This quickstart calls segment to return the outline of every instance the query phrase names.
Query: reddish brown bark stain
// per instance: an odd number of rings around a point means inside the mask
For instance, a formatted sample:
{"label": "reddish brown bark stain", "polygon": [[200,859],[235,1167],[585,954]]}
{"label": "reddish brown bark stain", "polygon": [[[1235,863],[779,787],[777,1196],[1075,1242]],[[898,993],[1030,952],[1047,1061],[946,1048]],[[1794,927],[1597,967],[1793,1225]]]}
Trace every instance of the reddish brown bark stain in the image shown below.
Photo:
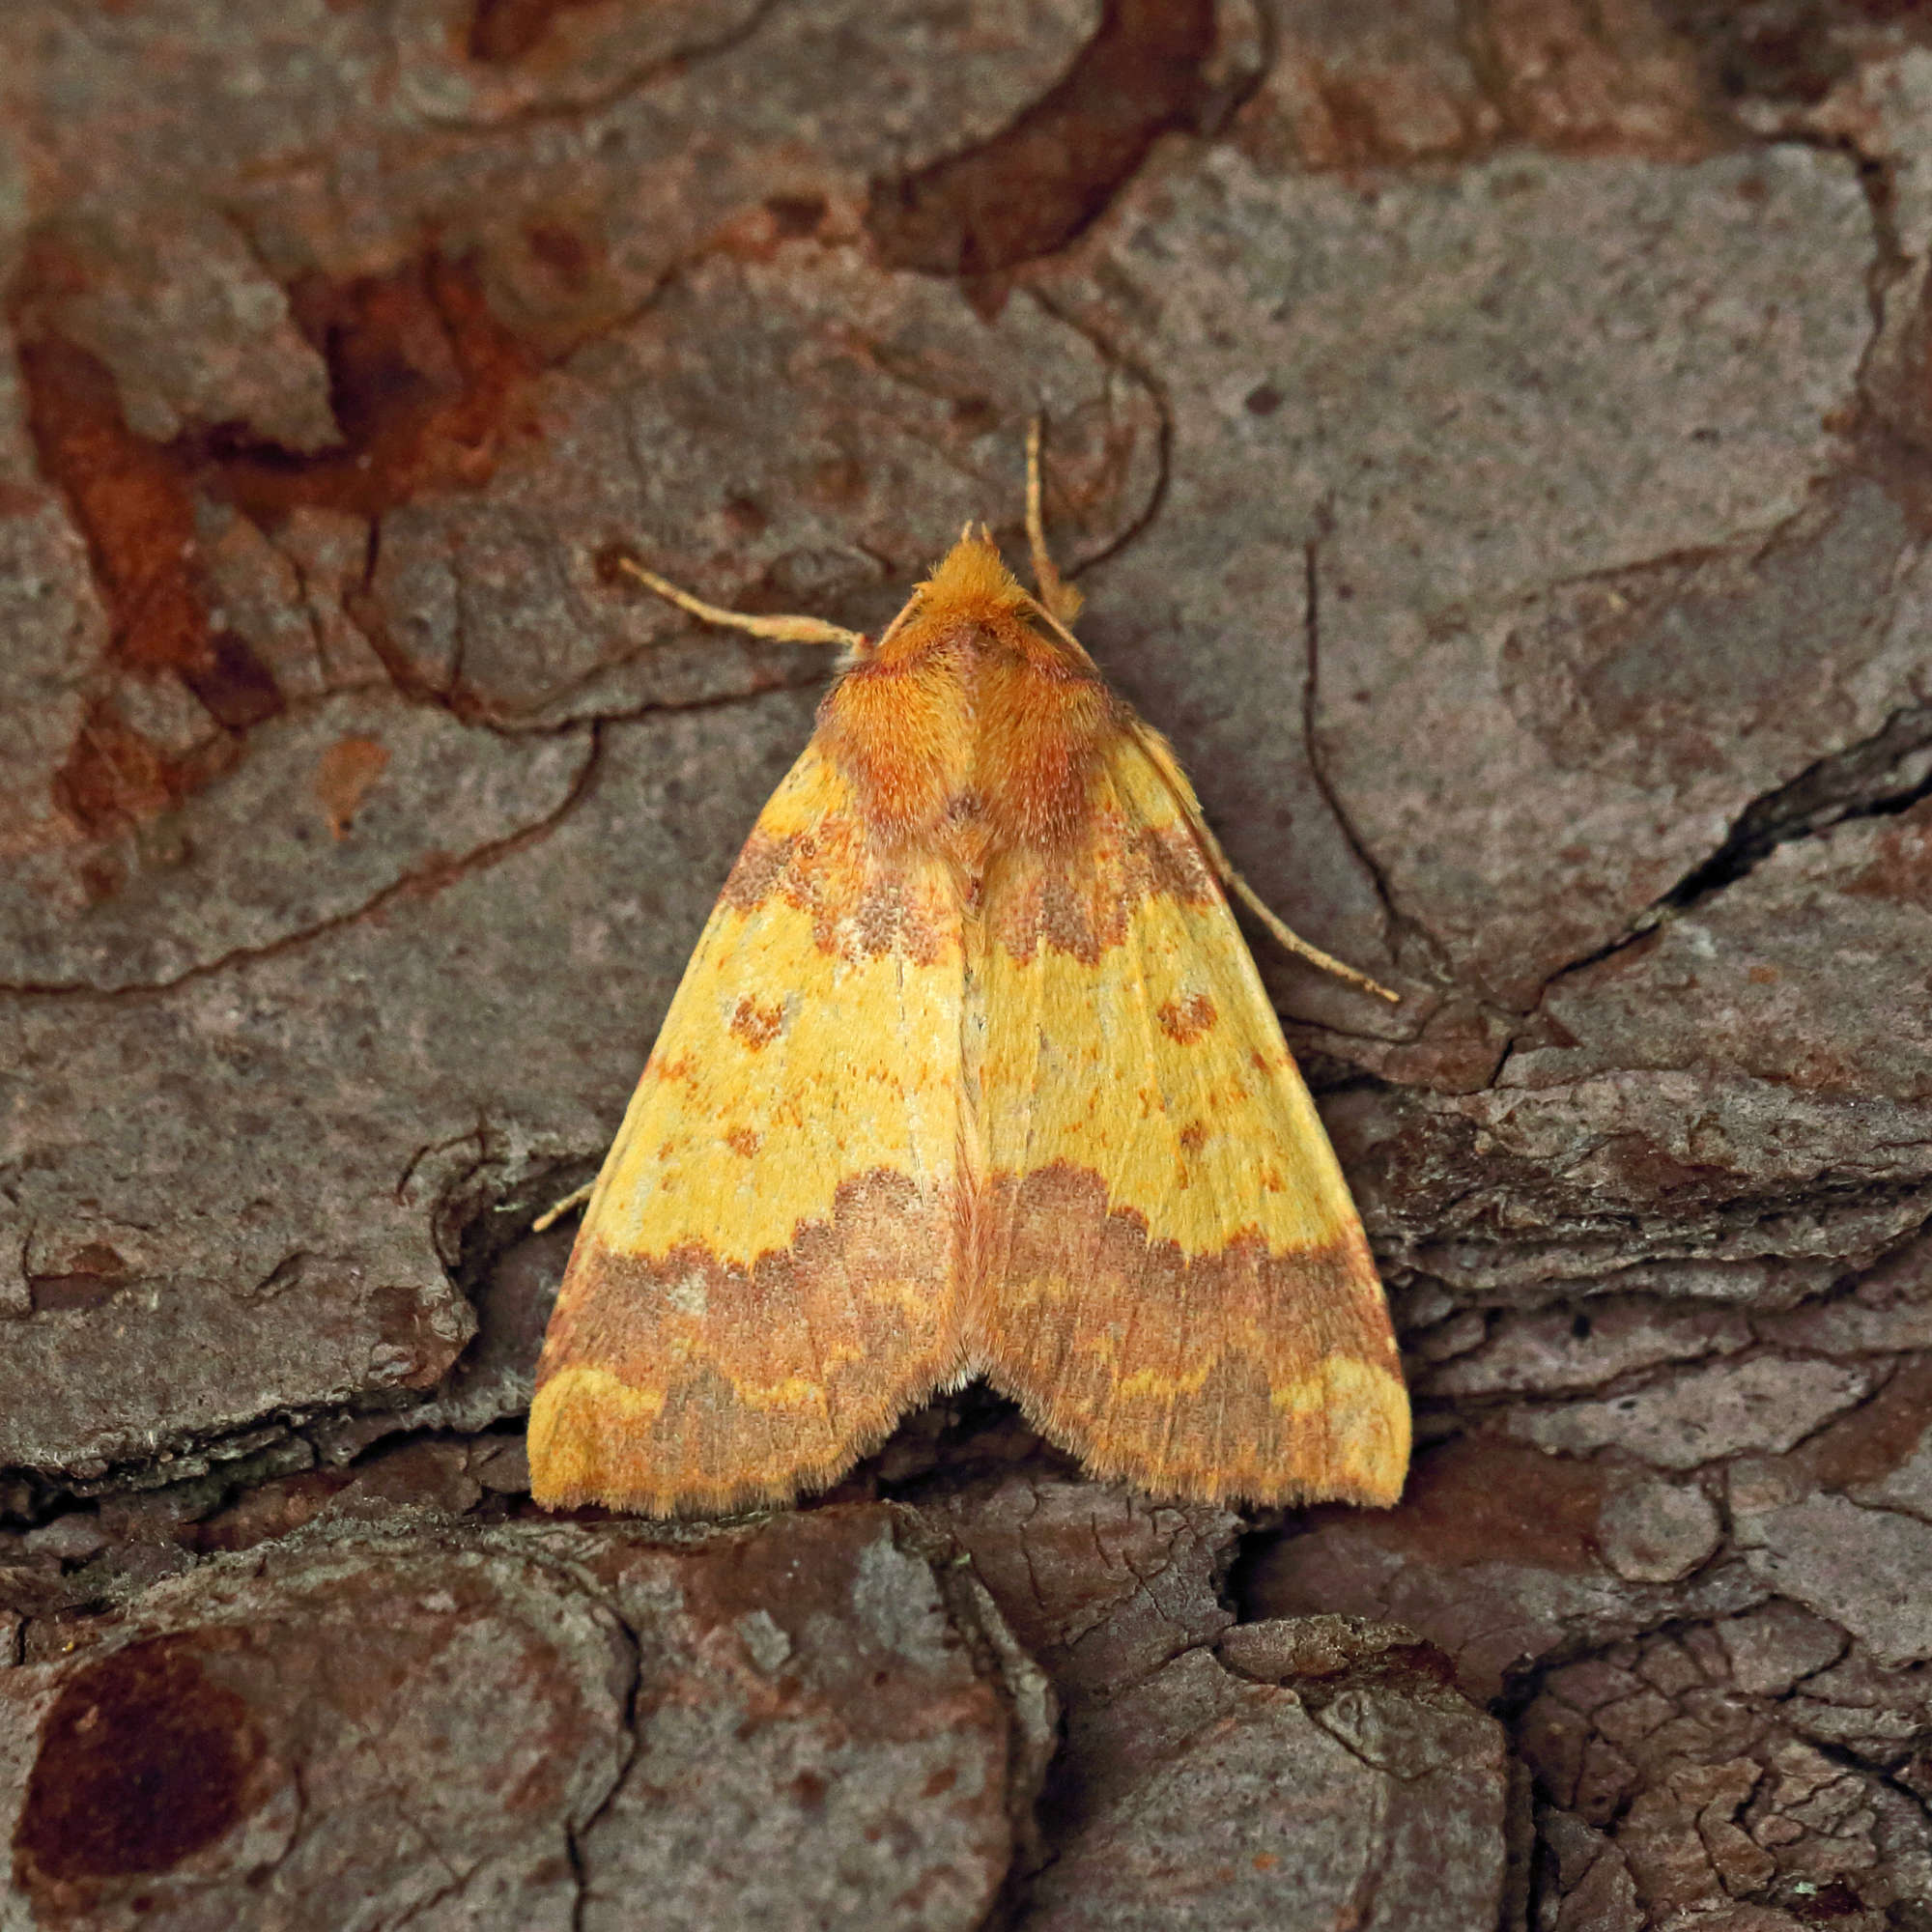
{"label": "reddish brown bark stain", "polygon": [[608,4],[608,0],[477,0],[465,48],[470,59],[493,65],[510,65],[533,51],[545,38],[558,14],[591,5]]}
{"label": "reddish brown bark stain", "polygon": [[298,506],[326,508],[375,518],[429,490],[477,488],[490,481],[507,446],[536,435],[535,415],[524,406],[523,390],[541,366],[538,355],[493,317],[476,277],[465,267],[432,255],[387,274],[333,283],[315,276],[289,291],[293,317],[328,366],[331,408],[345,437],[342,446],[311,456],[216,437],[209,442],[209,484],[263,526],[273,526]]}
{"label": "reddish brown bark stain", "polygon": [[127,1264],[119,1253],[104,1244],[90,1243],[72,1257],[69,1268],[61,1273],[30,1274],[27,1283],[31,1307],[37,1312],[96,1308],[112,1298],[128,1276]]}
{"label": "reddish brown bark stain", "polygon": [[[113,372],[60,332],[60,301],[86,290],[88,270],[45,236],[29,244],[7,302],[23,382],[26,419],[42,472],[66,499],[86,544],[110,624],[109,668],[132,678],[179,678],[226,734],[240,734],[282,710],[284,699],[270,671],[240,635],[212,627],[194,542],[194,495],[198,488],[228,499],[270,528],[302,504],[376,517],[424,490],[472,488],[488,481],[507,444],[535,431],[521,398],[539,357],[492,317],[479,285],[467,269],[433,256],[385,274],[336,284],[313,277],[289,292],[294,317],[327,362],[342,445],[316,455],[296,454],[213,427],[160,444],[128,428]],[[183,755],[146,739],[109,691],[95,697],[52,785],[56,804],[85,831],[104,837],[166,811],[233,764],[240,739],[219,735]]]}
{"label": "reddish brown bark stain", "polygon": [[1422,1561],[1453,1565],[1496,1561],[1566,1574],[1594,1570],[1596,1527],[1605,1492],[1604,1473],[1594,1465],[1549,1457],[1538,1450],[1490,1435],[1463,1437],[1416,1458],[1400,1505],[1385,1514],[1371,1516],[1349,1510],[1323,1508],[1310,1517],[1347,1522]]}
{"label": "reddish brown bark stain", "polygon": [[1856,1890],[1842,1879],[1835,1878],[1805,1894],[1802,1894],[1793,1900],[1796,1916],[1808,1923],[1827,1924],[1849,1918],[1864,1916],[1866,1907]]}
{"label": "reddish brown bark stain", "polygon": [[77,1671],[61,1691],[44,1721],[14,1843],[15,1881],[31,1892],[96,1880],[167,1871],[227,1833],[243,1816],[249,1776],[263,1753],[262,1738],[242,1697],[208,1677],[189,1638],[171,1636],[137,1642]]}
{"label": "reddish brown bark stain", "polygon": [[596,270],[602,266],[603,249],[593,246],[579,231],[554,223],[533,223],[526,229],[526,240],[532,257],[550,271],[560,287],[572,293],[581,293],[591,284]]}
{"label": "reddish brown bark stain", "polygon": [[836,1508],[783,1520],[781,1529],[697,1547],[680,1580],[687,1613],[697,1626],[730,1627],[751,1610],[764,1609],[796,1646],[810,1642],[813,1618],[837,1621],[851,1616],[851,1588],[864,1548],[880,1535],[876,1518]]}
{"label": "reddish brown bark stain", "polygon": [[1927,1415],[1932,1412],[1932,1356],[1910,1357],[1873,1399],[1833,1422],[1790,1455],[1788,1462],[1807,1469],[1818,1487],[1833,1492],[1884,1480],[1912,1456],[1924,1433]]}
{"label": "reddish brown bark stain", "polygon": [[439,1380],[462,1350],[463,1343],[452,1341],[440,1327],[436,1311],[425,1305],[412,1290],[401,1284],[389,1284],[375,1290],[369,1300],[377,1317],[380,1343],[387,1349],[400,1351],[412,1361],[409,1372],[397,1378],[395,1386],[407,1388],[427,1388]]}
{"label": "reddish brown bark stain", "polygon": [[1851,895],[1932,907],[1932,800],[1917,805],[1875,840],[1872,857],[1843,888]]}
{"label": "reddish brown bark stain", "polygon": [[[22,376],[27,425],[43,472],[63,494],[85,539],[111,626],[109,652],[115,667],[140,676],[178,675],[219,724],[239,730],[282,709],[273,678],[240,637],[211,630],[196,562],[190,464],[183,451],[136,435],[124,422],[115,378],[91,353],[62,338],[56,321],[58,300],[85,289],[88,270],[44,236],[30,243],[7,303]],[[207,775],[148,750],[111,710],[99,705],[80,740],[60,801],[91,827],[156,799],[165,805]]]}
{"label": "reddish brown bark stain", "polygon": [[[98,582],[114,621],[113,651],[127,668],[152,672],[197,668],[206,660],[207,615],[191,579],[192,503],[180,464],[164,448],[126,429],[114,378],[90,353],[35,328],[32,318],[15,315],[28,424],[43,473],[62,491],[88,541]],[[51,272],[43,252],[33,266],[43,274]]]}
{"label": "reddish brown bark stain", "polygon": [[1342,76],[1323,72],[1318,68],[1313,78],[1325,113],[1332,151],[1321,157],[1332,164],[1366,164],[1380,160],[1406,160],[1410,156],[1390,151],[1376,101],[1361,86]]}
{"label": "reddish brown bark stain", "polygon": [[314,781],[315,792],[332,838],[338,842],[347,836],[371,788],[377,783],[390,759],[388,750],[379,741],[359,735],[346,735],[327,747],[320,760]]}
{"label": "reddish brown bark stain", "polygon": [[781,236],[789,239],[800,239],[815,233],[829,212],[828,200],[820,194],[776,194],[766,198],[764,205]]}
{"label": "reddish brown bark stain", "polygon": [[355,1481],[354,1471],[344,1468],[306,1471],[292,1477],[273,1480],[249,1490],[220,1511],[183,1531],[182,1541],[199,1553],[235,1552],[292,1533],[322,1513],[338,1493]]}
{"label": "reddish brown bark stain", "polygon": [[874,183],[867,223],[879,256],[888,266],[967,277],[995,273],[1060,248],[1096,218],[1138,167],[1158,134],[1193,124],[1205,96],[1204,68],[1215,43],[1212,0],[1107,0],[1100,26],[1061,81],[992,138],[895,180]]}
{"label": "reddish brown bark stain", "polygon": [[[187,756],[171,755],[128,724],[111,696],[101,696],[91,702],[65,761],[53,777],[52,790],[56,805],[85,831],[101,837],[162,813],[232,763],[233,742],[218,738]],[[87,883],[97,897],[108,896],[123,881],[115,868],[99,867],[89,874]]]}
{"label": "reddish brown bark stain", "polygon": [[1811,102],[1821,100],[1853,68],[1853,54],[1833,27],[1842,24],[1833,16],[1848,15],[1877,24],[1912,18],[1921,9],[1921,0],[1838,0],[1838,5],[1758,9],[1714,4],[1714,0],[1669,0],[1663,16],[1697,42],[1719,91],[1732,99],[1754,95]]}

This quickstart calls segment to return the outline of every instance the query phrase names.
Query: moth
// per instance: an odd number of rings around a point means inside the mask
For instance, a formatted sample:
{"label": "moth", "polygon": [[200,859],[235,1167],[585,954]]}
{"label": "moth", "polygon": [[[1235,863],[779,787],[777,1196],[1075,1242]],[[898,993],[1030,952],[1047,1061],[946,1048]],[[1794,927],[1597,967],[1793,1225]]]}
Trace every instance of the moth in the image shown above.
{"label": "moth", "polygon": [[1257,901],[1229,865],[1167,743],[1112,692],[1070,628],[1081,601],[1046,553],[1036,428],[1029,451],[1028,527],[1037,590],[1022,588],[986,534],[967,531],[876,640],[809,618],[745,617],[704,603],[639,566],[634,574],[693,615],[756,635],[837,644],[846,654],[808,747],[762,811],[699,940],[589,1201],[543,1349],[528,1434],[533,1492],[552,1508],[592,1502],[654,1516],[724,1513],[829,1486],[928,1395],[982,1375],[1092,1473],[1163,1495],[1268,1504],[1396,1500],[1409,1455],[1409,1412],[1384,1296],[1346,1184],[1229,906],[1229,890],[1256,907],[1283,942],[1370,991],[1385,991],[1297,939]]}

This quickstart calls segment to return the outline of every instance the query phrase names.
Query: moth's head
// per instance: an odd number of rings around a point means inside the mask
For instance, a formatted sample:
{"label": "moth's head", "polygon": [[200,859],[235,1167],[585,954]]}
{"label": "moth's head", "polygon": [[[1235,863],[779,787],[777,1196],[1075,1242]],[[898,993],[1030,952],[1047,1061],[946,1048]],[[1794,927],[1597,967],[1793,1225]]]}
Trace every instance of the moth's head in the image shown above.
{"label": "moth's head", "polygon": [[983,526],[976,536],[970,524],[929,578],[916,587],[915,601],[923,615],[935,620],[961,617],[974,620],[991,612],[1009,612],[1027,610],[1035,602],[1013,576]]}
{"label": "moth's head", "polygon": [[1069,652],[1085,665],[1087,656],[1041,599],[1026,589],[1009,568],[983,525],[976,534],[970,523],[931,575],[918,585],[905,607],[865,655],[883,655],[889,659],[916,657],[941,639],[957,638],[972,631],[997,638],[1043,640],[1054,653]]}

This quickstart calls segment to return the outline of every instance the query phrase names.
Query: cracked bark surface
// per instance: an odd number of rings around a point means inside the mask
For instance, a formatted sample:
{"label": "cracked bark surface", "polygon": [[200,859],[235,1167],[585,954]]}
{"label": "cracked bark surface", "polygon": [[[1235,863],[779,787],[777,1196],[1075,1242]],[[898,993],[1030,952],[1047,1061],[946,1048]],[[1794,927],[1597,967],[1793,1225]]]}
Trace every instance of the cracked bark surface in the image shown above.
{"label": "cracked bark surface", "polygon": [[[10,350],[0,381],[0,1799],[13,1853],[0,1927],[246,1924],[488,1927],[671,1925],[1441,1927],[1443,1932],[1926,1932],[1932,1925],[1932,32],[1880,0],[1230,0],[1218,9],[1087,0],[366,0],[85,8],[34,0],[0,18],[0,220]],[[829,1499],[755,1523],[668,1531],[531,1511],[520,1418],[570,1234],[529,1222],[593,1169],[736,844],[810,727],[820,657],[699,632],[611,572],[625,549],[717,601],[874,627],[967,518],[1016,536],[1026,418],[1048,414],[1048,517],[1109,676],[1178,746],[1236,865],[1301,932],[1404,989],[1394,1010],[1263,954],[1390,1282],[1421,1428],[1408,1493],[1385,1515],[1186,1509],[1090,1483],[980,1390],[931,1404]]]}
{"label": "cracked bark surface", "polygon": [[367,1923],[592,1927],[632,1923],[641,1895],[661,1924],[842,1921],[944,1926],[978,1922],[1001,1888],[1050,1738],[1050,1692],[1007,1637],[995,1611],[888,1507],[856,1505],[707,1540],[541,1523],[415,1529],[341,1520],[203,1567],[147,1594],[136,1613],[102,1641],[27,1657],[0,1682],[10,1706],[6,1805],[15,1817],[12,1922],[200,1925]]}

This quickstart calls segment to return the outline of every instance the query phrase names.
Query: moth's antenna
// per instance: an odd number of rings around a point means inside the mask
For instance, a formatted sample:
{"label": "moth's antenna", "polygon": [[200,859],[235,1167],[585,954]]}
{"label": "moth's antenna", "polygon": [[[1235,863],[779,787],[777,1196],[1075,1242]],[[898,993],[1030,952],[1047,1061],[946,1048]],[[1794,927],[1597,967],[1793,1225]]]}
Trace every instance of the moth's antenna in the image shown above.
{"label": "moth's antenna", "polygon": [[712,624],[767,639],[838,646],[857,654],[867,642],[864,635],[808,615],[755,615],[733,611],[698,599],[628,556],[618,556],[616,566],[687,613]]}
{"label": "moth's antenna", "polygon": [[1033,569],[1037,588],[1037,602],[1061,626],[1070,625],[1084,602],[1081,592],[1065,581],[1052,559],[1046,544],[1043,521],[1041,462],[1042,417],[1037,413],[1029,422],[1027,451],[1026,524]]}

